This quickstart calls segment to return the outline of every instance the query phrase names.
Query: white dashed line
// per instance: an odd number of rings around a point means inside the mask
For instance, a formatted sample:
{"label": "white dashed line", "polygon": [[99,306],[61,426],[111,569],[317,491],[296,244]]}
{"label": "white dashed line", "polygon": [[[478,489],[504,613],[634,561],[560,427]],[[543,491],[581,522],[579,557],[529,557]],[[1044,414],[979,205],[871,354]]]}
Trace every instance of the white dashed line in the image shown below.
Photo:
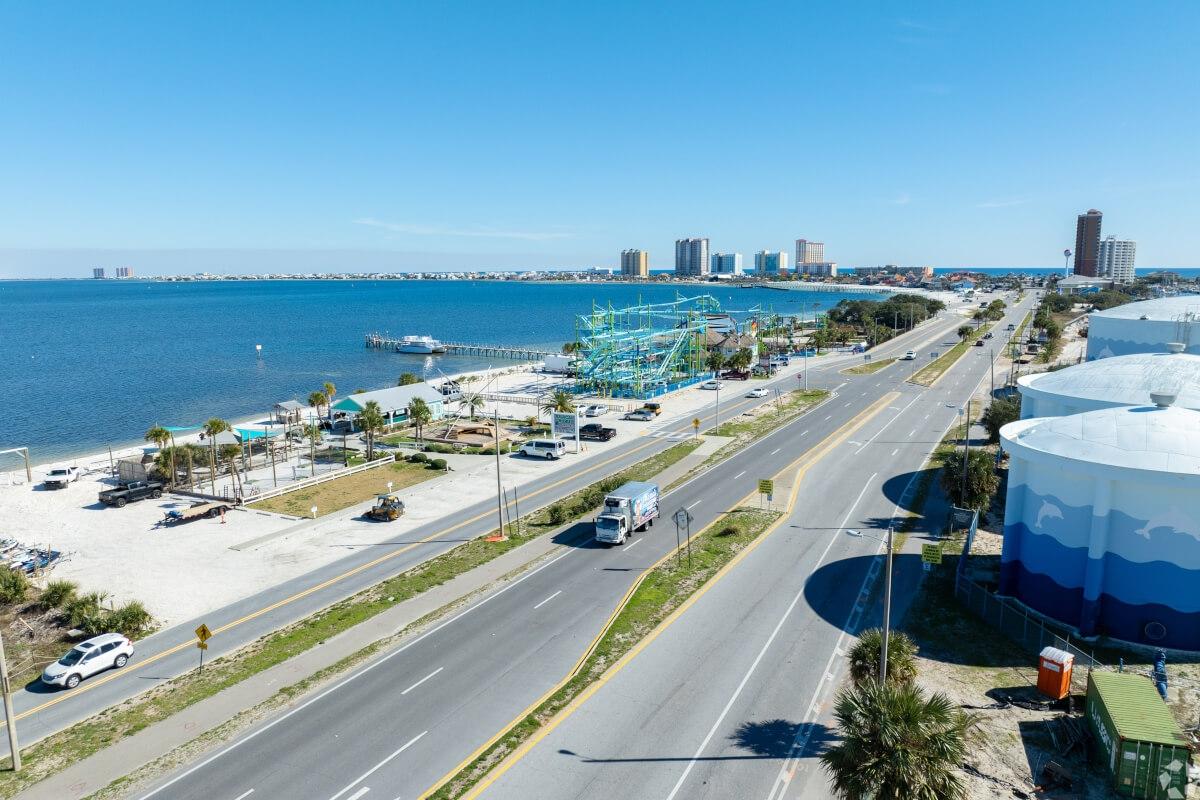
{"label": "white dashed line", "polygon": [[534,606],[534,610],[536,610],[556,597],[560,594],[562,590],[558,590],[551,595],[546,598]]}
{"label": "white dashed line", "polygon": [[418,687],[422,684],[435,676],[439,673],[444,670],[444,667],[440,667],[401,692],[401,695],[406,695],[410,692]]}

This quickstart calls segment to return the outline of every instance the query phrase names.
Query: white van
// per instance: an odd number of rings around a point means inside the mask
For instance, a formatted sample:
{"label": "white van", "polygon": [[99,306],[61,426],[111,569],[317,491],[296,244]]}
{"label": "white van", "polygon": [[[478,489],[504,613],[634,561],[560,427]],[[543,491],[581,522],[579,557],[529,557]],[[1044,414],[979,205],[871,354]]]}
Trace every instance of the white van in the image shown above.
{"label": "white van", "polygon": [[549,459],[557,459],[566,453],[566,443],[560,440],[536,439],[524,443],[521,447],[519,452],[524,455]]}

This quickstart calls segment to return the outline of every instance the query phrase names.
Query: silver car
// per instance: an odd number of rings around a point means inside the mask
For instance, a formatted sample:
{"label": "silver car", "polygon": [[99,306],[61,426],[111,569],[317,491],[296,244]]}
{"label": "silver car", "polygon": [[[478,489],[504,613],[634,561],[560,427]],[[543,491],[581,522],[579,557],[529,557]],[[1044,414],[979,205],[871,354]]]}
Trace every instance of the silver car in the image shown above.
{"label": "silver car", "polygon": [[44,684],[74,689],[84,679],[107,669],[124,667],[135,651],[129,639],[119,633],[107,633],[79,643],[60,659],[46,667],[42,674],[41,679]]}

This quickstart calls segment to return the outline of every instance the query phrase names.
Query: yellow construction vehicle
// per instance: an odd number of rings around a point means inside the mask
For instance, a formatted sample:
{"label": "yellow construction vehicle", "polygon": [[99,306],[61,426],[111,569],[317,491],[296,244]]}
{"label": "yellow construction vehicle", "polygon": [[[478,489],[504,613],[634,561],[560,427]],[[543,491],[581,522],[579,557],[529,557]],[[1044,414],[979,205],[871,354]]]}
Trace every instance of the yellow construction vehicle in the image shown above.
{"label": "yellow construction vehicle", "polygon": [[396,494],[391,493],[377,495],[375,506],[365,513],[368,518],[381,521],[393,521],[405,514],[405,506]]}

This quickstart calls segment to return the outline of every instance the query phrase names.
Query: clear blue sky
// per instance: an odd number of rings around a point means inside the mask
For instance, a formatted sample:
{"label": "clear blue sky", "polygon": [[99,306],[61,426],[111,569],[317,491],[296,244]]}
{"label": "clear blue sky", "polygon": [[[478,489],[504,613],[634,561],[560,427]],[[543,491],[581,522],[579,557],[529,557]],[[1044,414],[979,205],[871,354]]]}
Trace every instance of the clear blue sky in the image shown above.
{"label": "clear blue sky", "polygon": [[1194,3],[511,3],[498,2],[352,3],[23,3],[7,0],[0,13],[0,276],[84,274],[91,266],[129,264],[144,273],[202,269],[543,267],[615,264],[620,248],[645,247],[654,267],[671,267],[675,237],[708,235],[714,250],[788,249],[799,236],[825,241],[827,257],[847,265],[885,263],[987,266],[1055,266],[1073,243],[1075,214],[1093,206],[1105,212],[1104,230],[1138,240],[1138,266],[1199,266],[1200,4]]}

